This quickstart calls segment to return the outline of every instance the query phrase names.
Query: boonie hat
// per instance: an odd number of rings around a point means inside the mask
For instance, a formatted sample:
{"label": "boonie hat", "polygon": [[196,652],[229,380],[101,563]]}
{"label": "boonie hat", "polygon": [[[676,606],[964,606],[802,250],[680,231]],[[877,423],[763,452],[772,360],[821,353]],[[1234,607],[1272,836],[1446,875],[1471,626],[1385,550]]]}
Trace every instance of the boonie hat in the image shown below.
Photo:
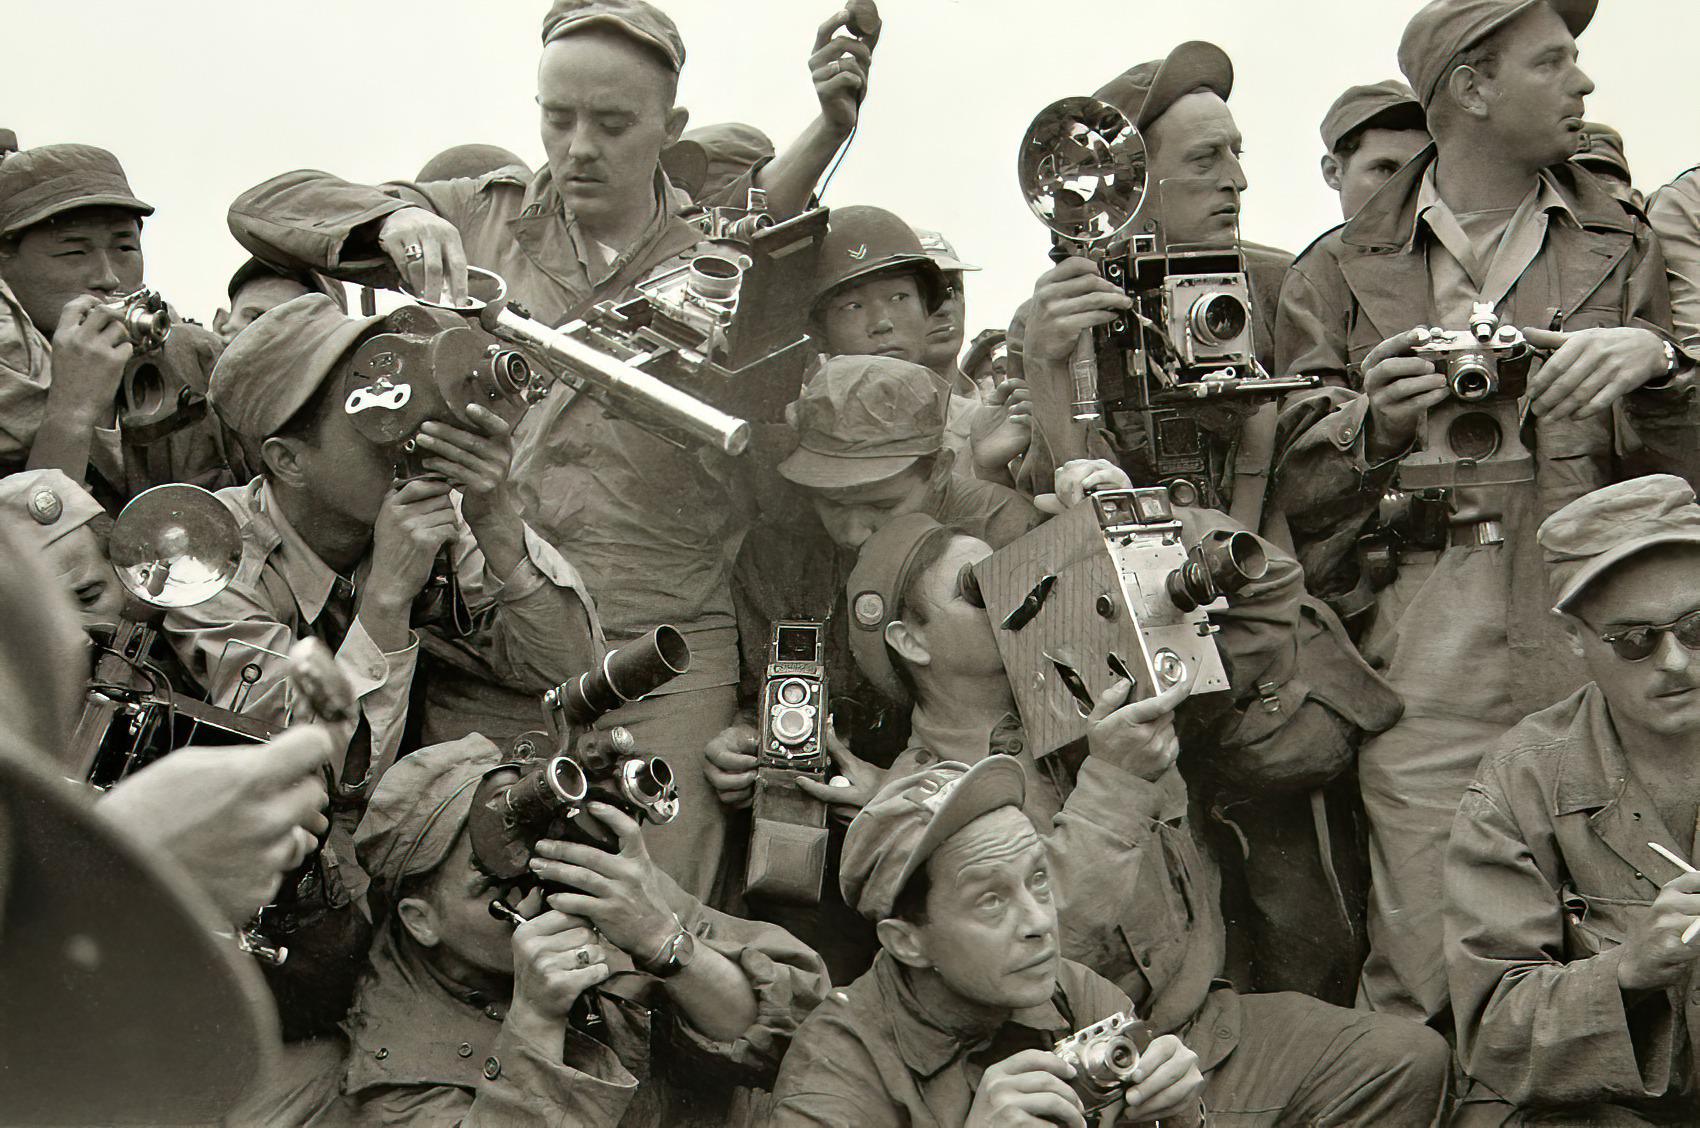
{"label": "boonie hat", "polygon": [[778,465],[779,474],[800,486],[833,489],[884,481],[904,471],[919,458],[938,453],[944,446],[944,407],[937,377],[920,365],[892,357],[844,355],[827,358],[786,413],[799,438],[799,447]]}
{"label": "boonie hat", "polygon": [[1565,612],[1588,586],[1613,567],[1650,548],[1665,544],[1700,544],[1700,510],[1694,491],[1683,478],[1659,473],[1603,487],[1574,500],[1548,517],[1536,533],[1555,598],[1554,611]]}

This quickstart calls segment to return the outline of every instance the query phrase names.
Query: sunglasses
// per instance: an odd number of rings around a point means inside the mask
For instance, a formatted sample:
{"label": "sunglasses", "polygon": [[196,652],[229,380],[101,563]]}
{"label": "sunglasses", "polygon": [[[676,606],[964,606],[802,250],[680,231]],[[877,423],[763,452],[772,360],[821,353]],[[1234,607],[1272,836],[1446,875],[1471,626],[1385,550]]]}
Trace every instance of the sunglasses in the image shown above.
{"label": "sunglasses", "polygon": [[1623,631],[1601,635],[1601,640],[1612,648],[1617,657],[1628,662],[1639,662],[1651,656],[1658,648],[1661,636],[1667,633],[1673,634],[1684,648],[1690,651],[1700,651],[1700,608],[1688,613],[1669,623],[1658,625],[1638,625]]}

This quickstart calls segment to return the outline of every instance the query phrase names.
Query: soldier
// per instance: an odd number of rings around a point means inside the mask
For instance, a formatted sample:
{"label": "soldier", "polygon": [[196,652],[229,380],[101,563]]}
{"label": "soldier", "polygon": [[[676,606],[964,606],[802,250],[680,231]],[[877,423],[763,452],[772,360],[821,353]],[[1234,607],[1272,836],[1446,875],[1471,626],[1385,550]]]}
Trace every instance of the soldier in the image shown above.
{"label": "soldier", "polygon": [[1350,220],[1362,206],[1390,177],[1430,143],[1423,107],[1406,84],[1389,80],[1375,84],[1350,87],[1332,104],[1320,127],[1325,150],[1321,165],[1324,180],[1339,196],[1343,219]]}
{"label": "soldier", "polygon": [[1570,503],[1543,522],[1538,536],[1557,613],[1593,680],[1576,693],[1520,722],[1489,751],[1458,809],[1446,858],[1446,952],[1460,1061],[1469,1081],[1455,1124],[1561,1123],[1672,1124],[1700,1122],[1700,1098],[1686,1052],[1696,1021],[1693,970],[1700,946],[1689,944],[1700,909],[1700,879],[1691,863],[1699,795],[1692,761],[1700,726],[1700,597],[1693,579],[1700,562],[1700,511],[1692,487],[1674,476],[1653,475],[1602,488]]}
{"label": "soldier", "polygon": [[[877,925],[882,950],[870,971],[830,998],[805,1022],[780,1072],[772,1123],[779,1128],[854,1125],[870,1128],[960,1128],[980,1124],[1049,1123],[1085,1128],[1085,1105],[1069,1083],[1078,1075],[1051,1047],[1074,1031],[1134,1008],[1126,995],[1089,969],[1060,956],[1061,938],[1050,868],[1056,863],[1022,813],[1027,787],[1026,772],[1013,760],[994,756],[975,765],[947,762],[892,779],[850,827],[841,882],[845,899]],[[1201,1124],[1199,1057],[1174,1034],[1163,1034],[1144,1048],[1129,1082],[1112,1096],[1114,1123]]]}
{"label": "soldier", "polygon": [[[111,302],[142,288],[144,269],[140,223],[154,208],[135,197],[115,156],[88,145],[49,145],[13,154],[0,163],[0,472],[56,466],[77,481],[85,481],[112,512],[148,485],[190,480],[214,488],[229,483],[224,437],[213,423],[189,421],[162,438],[124,431],[117,409],[125,368],[135,352]],[[172,372],[201,395],[220,342],[198,326],[177,323],[172,330]]]}
{"label": "soldier", "polygon": [[1569,160],[1586,169],[1600,179],[1612,195],[1638,212],[1646,212],[1646,201],[1640,191],[1633,186],[1633,177],[1626,158],[1623,138],[1618,131],[1607,125],[1584,121],[1577,151]]}
{"label": "soldier", "polygon": [[1691,346],[1700,341],[1700,166],[1687,170],[1654,192],[1648,201],[1646,211],[1649,222],[1657,234],[1666,260],[1673,325],[1684,343]]}
{"label": "soldier", "polygon": [[72,597],[85,633],[116,624],[126,598],[107,558],[100,528],[105,525],[105,511],[90,493],[59,470],[45,469],[12,474],[0,479],[0,519],[7,520],[32,546],[34,555],[45,564],[51,577]]}
{"label": "soldier", "polygon": [[[825,975],[817,956],[780,929],[727,916],[702,905],[655,867],[636,823],[611,806],[592,802],[588,812],[619,837],[617,853],[571,842],[540,841],[531,862],[535,888],[517,903],[525,921],[516,927],[487,910],[493,897],[509,891],[478,868],[467,828],[478,784],[508,759],[500,749],[476,735],[408,755],[378,784],[355,836],[360,860],[370,870],[379,911],[371,956],[348,1028],[352,1045],[343,1083],[344,1105],[357,1125],[418,1126],[490,1122],[682,1128],[726,1124],[735,1085],[772,1076],[793,1032],[825,992]],[[575,1001],[595,987],[588,1010],[598,1021],[568,1022]]]}
{"label": "soldier", "polygon": [[[673,214],[659,154],[682,134],[689,113],[674,101],[685,48],[671,19],[642,0],[557,0],[544,18],[538,88],[546,166],[524,185],[500,172],[481,179],[364,187],[315,172],[288,173],[243,194],[231,208],[230,222],[239,242],[268,262],[321,269],[336,277],[391,287],[404,280],[415,294],[463,296],[467,263],[496,271],[533,316],[551,325],[562,324],[604,300],[627,297],[646,274],[697,245],[701,232]],[[651,834],[651,845],[664,867],[695,895],[709,897],[720,869],[723,820],[699,770],[702,745],[731,721],[735,707],[737,638],[728,577],[744,519],[733,499],[734,466],[722,456],[677,448],[585,398],[560,394],[528,413],[518,432],[513,476],[528,518],[547,540],[572,545],[614,644],[637,638],[661,621],[678,626],[693,649],[692,669],[655,694],[609,718],[633,731],[641,745],[680,764],[684,817]],[[872,48],[855,35],[826,35],[813,74],[822,111],[806,148],[820,158],[813,174],[801,163],[777,181],[763,178],[773,210],[783,216],[800,210],[824,165],[855,123]]]}
{"label": "soldier", "polygon": [[[1435,0],[1411,19],[1400,42],[1399,64],[1426,108],[1435,144],[1407,165],[1344,226],[1310,248],[1288,276],[1281,305],[1278,349],[1281,372],[1313,374],[1341,387],[1337,409],[1301,424],[1278,472],[1279,501],[1301,542],[1344,560],[1339,580],[1304,556],[1314,590],[1326,596],[1381,585],[1364,649],[1406,701],[1403,721],[1362,748],[1358,766],[1371,829],[1371,951],[1359,998],[1379,1010],[1439,1021],[1447,1008],[1441,937],[1439,867],[1454,812],[1486,745],[1522,717],[1571,691],[1581,680],[1547,612],[1531,551],[1540,515],[1639,466],[1692,469],[1697,443],[1689,360],[1670,339],[1663,261],[1647,224],[1571,162],[1591,81],[1578,65],[1575,39],[1594,14],[1591,0]],[[1415,323],[1464,329],[1476,303],[1485,303],[1549,356],[1530,378],[1526,403],[1534,418],[1528,480],[1488,486],[1457,485],[1444,500],[1415,499],[1437,518],[1374,534],[1362,554],[1354,546],[1417,446],[1426,413],[1452,399],[1446,375],[1412,349],[1428,337]],[[1390,507],[1412,500],[1409,490],[1388,497]],[[1392,542],[1396,569],[1380,567]]]}
{"label": "soldier", "polygon": [[[1156,1033],[1176,1035],[1197,1053],[1207,1107],[1231,1123],[1430,1124],[1441,1107],[1449,1056],[1442,1038],[1407,1021],[1347,1010],[1295,992],[1240,994],[1222,981],[1227,937],[1217,902],[1218,871],[1195,839],[1188,813],[1189,788],[1176,765],[1182,747],[1171,717],[1176,707],[1213,709],[1207,697],[1189,700],[1190,678],[1149,699],[1129,702],[1133,687],[1125,681],[1105,691],[1087,721],[1085,741],[1037,756],[1016,716],[1010,678],[999,659],[997,639],[969,569],[991,554],[985,542],[952,531],[919,513],[890,521],[866,543],[847,589],[853,606],[852,647],[868,679],[892,699],[913,702],[911,743],[893,767],[893,777],[936,769],[942,760],[976,764],[1010,760],[1025,767],[1028,783],[1020,807],[1046,848],[1063,955],[1112,980]],[[1243,590],[1216,637],[1239,675],[1254,679],[1292,638],[1280,612],[1291,612],[1303,585],[1296,564],[1269,545],[1270,574]],[[1233,524],[1212,510],[1179,510],[1188,544]],[[854,872],[849,845],[844,872]],[[797,1052],[808,1046],[806,1027]]]}
{"label": "soldier", "polygon": [[228,346],[238,334],[262,314],[295,298],[315,292],[326,294],[346,313],[348,300],[341,284],[310,271],[291,271],[274,268],[254,258],[249,258],[233,274],[227,286],[228,307],[216,311],[212,325],[224,345]]}

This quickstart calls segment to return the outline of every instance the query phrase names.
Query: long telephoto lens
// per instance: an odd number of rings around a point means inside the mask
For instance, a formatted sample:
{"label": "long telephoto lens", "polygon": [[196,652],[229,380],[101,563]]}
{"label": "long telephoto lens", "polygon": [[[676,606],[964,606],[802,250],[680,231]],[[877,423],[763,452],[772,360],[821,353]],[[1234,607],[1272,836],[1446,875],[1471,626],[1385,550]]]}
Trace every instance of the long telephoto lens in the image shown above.
{"label": "long telephoto lens", "polygon": [[691,659],[690,646],[674,627],[663,625],[641,638],[607,653],[601,665],[558,687],[554,694],[567,718],[573,724],[588,726],[604,715],[655,690],[688,670]]}

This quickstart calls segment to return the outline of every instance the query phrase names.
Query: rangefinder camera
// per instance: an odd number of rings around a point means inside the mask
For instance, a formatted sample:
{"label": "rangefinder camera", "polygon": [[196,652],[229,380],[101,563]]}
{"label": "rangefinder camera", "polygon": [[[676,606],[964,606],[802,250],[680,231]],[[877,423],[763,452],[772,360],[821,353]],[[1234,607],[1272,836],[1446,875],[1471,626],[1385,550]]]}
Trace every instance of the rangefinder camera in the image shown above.
{"label": "rangefinder camera", "polygon": [[1534,458],[1521,439],[1522,405],[1534,351],[1517,327],[1501,324],[1490,303],[1475,304],[1466,331],[1429,328],[1429,342],[1412,349],[1446,375],[1449,398],[1427,412],[1419,447],[1401,462],[1397,480],[1402,490],[1442,489],[1463,486],[1515,484],[1533,479]]}
{"label": "rangefinder camera", "polygon": [[174,321],[166,302],[159,293],[146,287],[102,303],[116,314],[133,352],[121,376],[116,399],[117,415],[125,442],[144,446],[157,442],[207,415],[200,361],[193,341],[173,331]]}
{"label": "rangefinder camera", "polygon": [[119,296],[102,304],[116,314],[132,347],[138,352],[152,351],[163,345],[171,329],[172,319],[165,302],[159,293],[144,287],[130,294]]}
{"label": "rangefinder camera", "polygon": [[1130,1012],[1112,1015],[1056,1043],[1052,1051],[1076,1071],[1069,1083],[1081,1101],[1088,1117],[1116,1102],[1133,1083],[1133,1077],[1141,1052],[1150,1044],[1150,1034],[1144,1023]]}
{"label": "rangefinder camera", "polygon": [[1086,717],[1111,683],[1125,678],[1135,684],[1134,699],[1151,697],[1193,676],[1191,693],[1217,692],[1230,688],[1208,613],[1226,608],[1227,598],[1266,573],[1267,561],[1259,540],[1245,531],[1214,529],[1189,548],[1168,491],[1162,488],[1091,491],[1086,500],[975,565],[974,572],[1027,734],[1041,756],[1085,735]]}
{"label": "rangefinder camera", "polygon": [[758,719],[758,775],[753,804],[752,834],[746,877],[746,893],[795,903],[818,904],[821,895],[827,851],[827,813],[825,805],[799,788],[796,780],[806,777],[825,784],[832,764],[824,742],[829,718],[824,656],[825,624],[819,621],[789,620],[774,624]]}

